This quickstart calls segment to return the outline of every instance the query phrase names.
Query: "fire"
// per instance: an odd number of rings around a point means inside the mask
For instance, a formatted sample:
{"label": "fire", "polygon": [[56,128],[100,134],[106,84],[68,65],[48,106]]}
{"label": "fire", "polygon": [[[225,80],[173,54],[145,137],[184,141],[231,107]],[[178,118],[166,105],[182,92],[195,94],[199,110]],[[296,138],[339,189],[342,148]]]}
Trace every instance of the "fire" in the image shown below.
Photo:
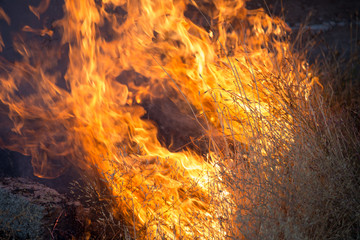
{"label": "fire", "polygon": [[[54,24],[61,34],[61,43],[55,43],[45,48],[35,42],[26,42],[20,36],[13,44],[22,57],[22,61],[13,63],[1,60],[0,99],[9,109],[9,116],[13,123],[11,141],[2,146],[32,156],[32,162],[35,173],[41,177],[58,177],[70,163],[90,174],[102,175],[117,202],[113,210],[120,213],[138,230],[146,228],[146,234],[150,239],[162,234],[166,236],[182,236],[186,238],[220,239],[226,237],[219,220],[226,218],[217,204],[227,202],[231,209],[231,195],[222,185],[217,173],[216,161],[220,161],[222,152],[210,149],[207,158],[191,150],[171,152],[157,140],[157,129],[154,123],[142,118],[146,112],[140,103],[158,98],[169,98],[186,114],[191,113],[199,122],[199,128],[211,137],[215,129],[223,138],[247,144],[254,126],[260,127],[265,133],[269,127],[259,117],[266,118],[269,125],[275,124],[283,114],[281,106],[290,99],[282,93],[289,90],[297,96],[307,95],[314,81],[304,60],[291,61],[297,57],[292,50],[287,38],[288,27],[282,20],[270,17],[261,10],[246,10],[244,1],[129,0],[77,1],[66,0],[64,6],[64,17]],[[38,30],[26,25],[23,30],[43,36],[51,37],[56,33],[46,28]],[[49,0],[29,9],[39,18],[50,4]],[[145,80],[123,76],[126,71],[140,74]],[[7,16],[0,10],[0,16]],[[65,65],[66,71],[60,68]]]}

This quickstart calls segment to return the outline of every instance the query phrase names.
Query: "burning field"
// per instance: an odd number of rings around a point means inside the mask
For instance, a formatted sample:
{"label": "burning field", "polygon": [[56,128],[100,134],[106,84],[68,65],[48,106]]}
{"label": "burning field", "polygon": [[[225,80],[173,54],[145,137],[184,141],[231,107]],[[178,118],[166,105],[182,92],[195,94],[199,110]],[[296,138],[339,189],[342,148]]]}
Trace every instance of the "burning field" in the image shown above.
{"label": "burning field", "polygon": [[[11,39],[15,57],[0,56],[0,94],[3,128],[8,130],[0,139],[1,147],[30,156],[34,174],[40,178],[58,178],[70,167],[76,168],[80,175],[94,186],[93,190],[101,200],[110,203],[107,210],[112,218],[120,219],[133,239],[296,239],[316,238],[346,228],[339,237],[359,235],[359,216],[350,213],[359,209],[358,183],[359,134],[355,123],[338,111],[330,111],[328,107],[333,103],[326,98],[328,86],[320,83],[319,77],[327,78],[317,65],[309,66],[306,49],[298,49],[290,38],[291,29],[281,18],[271,17],[262,9],[247,9],[245,1],[139,0],[74,0],[57,1],[43,0],[27,8],[38,22],[37,26],[24,25]],[[44,17],[48,9],[63,6],[58,17]],[[0,18],[10,26],[13,21],[1,7]],[[346,205],[337,201],[344,196],[352,197]],[[10,36],[0,36],[0,49],[6,47],[3,39]],[[92,239],[103,239],[95,233],[86,234]],[[121,233],[114,231],[111,239],[120,238]],[[332,215],[325,210],[332,207]]]}

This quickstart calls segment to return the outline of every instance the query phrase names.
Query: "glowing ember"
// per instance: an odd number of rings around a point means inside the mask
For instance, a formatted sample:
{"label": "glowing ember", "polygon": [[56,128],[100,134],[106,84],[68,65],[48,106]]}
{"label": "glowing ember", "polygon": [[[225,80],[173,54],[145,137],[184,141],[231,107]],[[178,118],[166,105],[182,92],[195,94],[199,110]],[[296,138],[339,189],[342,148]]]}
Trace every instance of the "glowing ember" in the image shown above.
{"label": "glowing ember", "polygon": [[[165,97],[169,98],[188,114],[186,109],[190,106],[195,117],[208,121],[208,126],[198,126],[213,137],[214,128],[226,138],[247,144],[249,137],[258,135],[251,132],[255,125],[266,132],[268,126],[263,123],[259,127],[259,116],[268,119],[268,125],[274,125],[284,114],[280,106],[289,99],[284,93],[288,89],[295,94],[306,95],[312,83],[305,61],[300,58],[296,61],[286,37],[287,26],[279,19],[272,19],[261,10],[246,10],[244,1],[224,1],[126,0],[78,1],[66,0],[64,6],[64,17],[55,23],[61,33],[61,46],[45,48],[38,44],[18,40],[13,44],[22,56],[21,62],[11,63],[4,60],[0,61],[0,99],[9,109],[9,116],[14,123],[12,140],[5,147],[31,156],[35,173],[41,177],[57,177],[68,164],[73,164],[86,171],[88,175],[101,174],[117,202],[113,212],[119,212],[138,229],[146,228],[146,235],[151,239],[158,235],[222,239],[226,234],[221,227],[221,219],[225,218],[217,203],[223,202],[231,197],[221,185],[215,163],[221,158],[221,153],[209,152],[207,159],[191,151],[171,152],[158,142],[156,126],[150,121],[141,118],[146,112],[139,104],[146,100]],[[42,1],[39,7],[30,7],[31,11],[39,18],[49,5],[49,1]],[[45,36],[54,36],[50,29],[35,29],[27,26],[22,30]],[[131,77],[124,79],[123,73],[128,71],[140,74],[147,79],[143,82]],[[66,73],[63,77],[57,66],[67,63]],[[0,11],[0,17],[7,19],[6,14]],[[0,37],[0,49],[3,44]]]}

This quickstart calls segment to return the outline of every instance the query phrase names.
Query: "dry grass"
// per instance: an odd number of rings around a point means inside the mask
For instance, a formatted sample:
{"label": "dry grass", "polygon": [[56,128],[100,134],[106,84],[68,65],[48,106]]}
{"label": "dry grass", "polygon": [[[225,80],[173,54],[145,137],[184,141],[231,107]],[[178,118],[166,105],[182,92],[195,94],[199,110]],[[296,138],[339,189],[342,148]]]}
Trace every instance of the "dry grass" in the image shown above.
{"label": "dry grass", "polygon": [[72,196],[84,205],[83,214],[87,220],[84,227],[83,239],[102,240],[118,239],[125,240],[131,240],[132,238],[128,229],[131,229],[131,226],[127,226],[125,222],[119,216],[114,214],[112,210],[114,204],[114,200],[104,183],[100,181],[101,177],[93,178],[84,175],[82,179],[83,182],[74,181],[71,183],[70,192]]}
{"label": "dry grass", "polygon": [[[274,124],[269,124],[270,130],[264,132],[255,126],[253,131],[258,133],[256,142],[249,136],[250,147],[236,147],[222,165],[224,182],[233,194],[237,211],[227,232],[230,239],[360,239],[360,169],[359,78],[359,53],[355,51],[345,58],[335,53],[331,58],[325,56],[313,66],[314,70],[320,78],[322,86],[318,85],[314,87],[309,99],[300,99],[292,95],[290,90],[286,94],[289,100],[282,105],[283,110],[292,117],[282,117]],[[266,147],[256,144],[259,139],[270,144]],[[264,125],[268,121],[264,118]],[[227,126],[232,125],[226,122]]]}
{"label": "dry grass", "polygon": [[[226,154],[218,152],[222,159],[219,163],[222,182],[227,188],[234,200],[234,205],[225,215],[232,216],[227,219],[220,219],[229,239],[360,239],[360,151],[359,116],[360,112],[359,81],[359,51],[354,51],[344,61],[335,53],[330,57],[326,56],[312,67],[320,79],[322,86],[316,85],[307,99],[294,96],[291,91],[284,90],[284,95],[290,100],[282,102],[282,112],[287,114],[278,121],[270,123],[258,113],[254,113],[254,116],[268,126],[268,130],[264,131],[259,127],[253,126],[252,132],[257,134],[248,134],[248,145],[238,143],[230,136],[224,136],[228,144]],[[98,239],[114,239],[122,230],[123,237],[128,239],[128,231],[115,220],[111,212],[111,200],[90,184],[82,193],[95,201],[91,210],[97,212],[99,229],[95,232],[102,234]],[[221,123],[226,127],[232,128],[228,117]],[[227,113],[222,108],[219,114],[221,120]],[[217,142],[210,142],[211,147]],[[267,142],[265,146],[259,142]],[[159,235],[159,239],[167,239]]]}
{"label": "dry grass", "polygon": [[[282,139],[271,139],[274,145],[264,154],[260,148],[254,146],[248,150],[238,150],[244,157],[239,156],[236,160],[236,167],[227,173],[226,183],[235,195],[238,212],[232,228],[237,229],[236,234],[229,234],[236,240],[241,234],[247,239],[358,239],[360,235],[360,187],[359,177],[360,141],[357,129],[353,122],[345,114],[340,117],[328,112],[321,96],[315,96],[306,108],[310,114],[306,116],[298,115],[293,129],[296,133],[294,141],[288,144],[289,150],[279,153],[277,149],[282,149]],[[231,228],[228,232],[235,232]]]}

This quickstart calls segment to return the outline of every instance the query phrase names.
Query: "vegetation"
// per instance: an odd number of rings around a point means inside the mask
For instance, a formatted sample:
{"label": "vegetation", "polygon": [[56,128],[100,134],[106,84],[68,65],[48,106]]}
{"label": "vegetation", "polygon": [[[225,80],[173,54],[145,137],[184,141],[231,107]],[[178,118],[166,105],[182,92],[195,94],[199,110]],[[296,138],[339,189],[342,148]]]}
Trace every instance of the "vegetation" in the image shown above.
{"label": "vegetation", "polygon": [[[222,173],[224,181],[233,194],[237,210],[236,217],[231,226],[227,231],[230,239],[238,239],[243,237],[247,239],[360,239],[360,167],[359,102],[360,98],[359,93],[359,53],[356,49],[351,52],[341,55],[338,50],[332,50],[321,58],[312,66],[313,70],[320,79],[320,83],[313,88],[309,98],[299,100],[289,91],[285,93],[291,100],[282,105],[286,113],[290,114],[291,118],[283,118],[275,125],[270,125],[270,134],[260,134],[260,139],[267,142],[269,147],[257,144],[245,148],[238,146],[233,150],[234,155],[228,157],[234,167],[230,169],[224,164]],[[260,128],[255,127],[254,132],[263,132]],[[282,136],[288,136],[289,130],[293,140]]]}
{"label": "vegetation", "polygon": [[[219,220],[228,239],[360,239],[360,118],[359,73],[360,66],[358,49],[353,48],[351,53],[342,56],[336,50],[321,57],[311,66],[312,70],[320,79],[320,83],[314,86],[308,98],[296,96],[290,89],[282,89],[283,93],[290,101],[282,101],[284,117],[274,123],[270,123],[260,112],[253,112],[253,117],[257,118],[260,124],[252,127],[253,135],[249,134],[248,145],[239,144],[235,138],[223,135],[227,148],[220,151],[219,141],[209,137],[209,144],[222,161],[216,163],[219,167],[219,177],[233,199],[233,208],[224,210],[225,214]],[[124,227],[111,212],[111,197],[106,198],[104,191],[100,194],[96,187],[92,187],[93,182],[89,180],[89,187],[84,190],[86,201],[95,201],[91,208],[98,218],[98,229],[101,233],[97,239],[112,239],[122,235],[124,239],[129,239],[129,232],[134,233],[133,226]],[[225,119],[221,123],[224,127],[231,129],[232,125],[226,109],[218,109],[219,119]],[[294,46],[294,52],[304,33],[300,31]],[[303,46],[299,51],[308,51]],[[159,239],[166,238],[159,233]],[[264,132],[263,125],[268,126]]]}

